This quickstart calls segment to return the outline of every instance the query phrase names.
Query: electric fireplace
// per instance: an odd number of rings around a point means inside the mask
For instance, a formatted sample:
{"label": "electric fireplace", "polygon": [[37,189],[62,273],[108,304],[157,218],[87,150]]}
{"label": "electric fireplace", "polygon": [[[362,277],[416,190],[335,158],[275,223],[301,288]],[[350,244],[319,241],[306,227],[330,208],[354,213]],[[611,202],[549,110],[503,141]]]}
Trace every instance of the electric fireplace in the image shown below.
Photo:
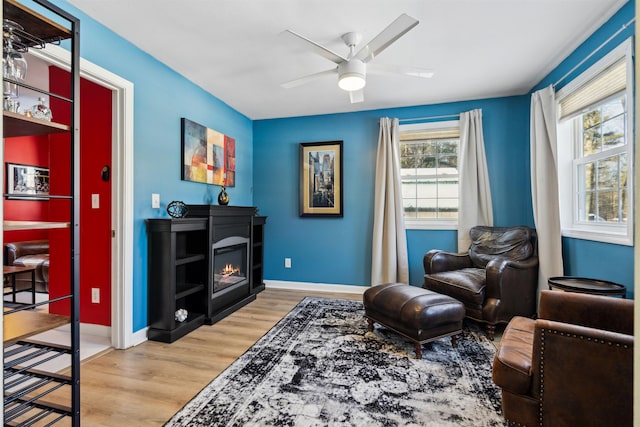
{"label": "electric fireplace", "polygon": [[[206,306],[205,324],[212,324],[232,313],[255,299],[257,293],[261,290],[258,285],[253,289],[252,284],[254,280],[258,280],[262,285],[262,230],[261,226],[264,222],[254,224],[256,217],[256,207],[202,205],[188,205],[189,217],[206,217],[208,221],[208,262],[206,292],[207,297]],[[259,241],[254,243],[254,234],[259,234]],[[254,232],[259,229],[259,233]]]}
{"label": "electric fireplace", "polygon": [[211,298],[215,297],[217,293],[221,292],[228,288],[240,286],[247,284],[249,280],[248,276],[249,256],[249,238],[238,236],[231,236],[214,243],[212,247],[213,282]]}

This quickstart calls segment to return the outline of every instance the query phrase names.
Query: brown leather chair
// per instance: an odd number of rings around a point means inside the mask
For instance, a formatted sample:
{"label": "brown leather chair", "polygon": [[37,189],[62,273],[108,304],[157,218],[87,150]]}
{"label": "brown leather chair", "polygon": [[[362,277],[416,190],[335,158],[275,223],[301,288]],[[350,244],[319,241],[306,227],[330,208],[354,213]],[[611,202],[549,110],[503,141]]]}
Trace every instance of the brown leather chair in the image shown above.
{"label": "brown leather chair", "polygon": [[631,426],[633,421],[633,300],[568,292],[546,290],[541,292],[538,320],[516,317],[506,327],[493,363],[493,382],[502,389],[502,412],[507,421],[518,426]]}
{"label": "brown leather chair", "polygon": [[[35,284],[36,292],[48,292],[49,270],[49,240],[30,240],[32,241],[12,242],[5,245],[6,250],[5,255],[5,265],[12,266],[24,266],[35,267]],[[31,288],[31,273],[20,273],[15,275],[16,285],[16,289],[21,290]]]}
{"label": "brown leather chair", "polygon": [[505,227],[476,226],[470,230],[471,244],[469,251],[465,253],[451,253],[439,250],[432,250],[426,253],[423,260],[425,274],[423,288],[453,297],[465,305],[466,317],[485,323],[487,334],[490,339],[494,339],[495,325],[499,323],[506,323],[514,316],[533,317],[536,312],[538,269],[537,244],[537,235],[534,229],[525,226]]}

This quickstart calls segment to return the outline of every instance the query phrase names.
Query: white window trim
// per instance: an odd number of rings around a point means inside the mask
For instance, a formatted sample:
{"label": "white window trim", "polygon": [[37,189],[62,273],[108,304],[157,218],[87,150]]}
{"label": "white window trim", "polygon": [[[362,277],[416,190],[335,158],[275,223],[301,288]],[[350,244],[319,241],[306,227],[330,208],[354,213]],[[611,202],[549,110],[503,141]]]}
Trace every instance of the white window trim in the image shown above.
{"label": "white window trim", "polygon": [[[458,220],[415,218],[408,218],[404,217],[405,229],[410,230],[458,230]],[[438,129],[448,129],[459,128],[460,124],[459,120],[451,120],[447,121],[441,121],[425,123],[401,124],[399,128],[400,133],[423,130]],[[458,162],[460,161],[458,155]]]}
{"label": "white window trim", "polygon": [[424,218],[420,219],[405,218],[405,228],[408,230],[458,230],[458,220],[446,220],[442,219],[430,220]]}
{"label": "white window trim", "polygon": [[[634,202],[634,178],[635,173],[634,156],[634,117],[633,50],[632,38],[629,38],[614,49],[562,89],[557,92],[556,97],[557,102],[621,58],[626,57],[627,73],[627,123],[626,136],[628,141],[627,146],[627,160],[630,173],[628,188],[629,218],[626,224],[589,223],[577,220],[577,184],[573,164],[575,155],[573,133],[577,131],[570,120],[559,123],[557,136],[558,144],[558,173],[562,236],[567,237],[629,246],[633,246],[633,225],[635,221]],[[562,144],[561,141],[572,141],[572,144]]]}

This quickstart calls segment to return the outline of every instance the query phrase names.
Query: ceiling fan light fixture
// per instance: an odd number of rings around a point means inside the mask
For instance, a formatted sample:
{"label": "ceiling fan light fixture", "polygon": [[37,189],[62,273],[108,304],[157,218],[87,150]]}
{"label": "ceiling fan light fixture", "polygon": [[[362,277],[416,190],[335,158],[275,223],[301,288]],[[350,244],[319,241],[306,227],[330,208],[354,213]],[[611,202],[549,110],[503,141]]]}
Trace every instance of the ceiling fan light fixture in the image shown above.
{"label": "ceiling fan light fixture", "polygon": [[366,67],[363,61],[353,59],[339,64],[338,71],[339,78],[338,85],[340,88],[346,91],[356,91],[362,89],[366,84]]}
{"label": "ceiling fan light fixture", "polygon": [[362,75],[354,75],[350,74],[348,75],[344,75],[340,77],[338,85],[342,89],[346,91],[356,91],[362,89],[366,85],[366,81]]}

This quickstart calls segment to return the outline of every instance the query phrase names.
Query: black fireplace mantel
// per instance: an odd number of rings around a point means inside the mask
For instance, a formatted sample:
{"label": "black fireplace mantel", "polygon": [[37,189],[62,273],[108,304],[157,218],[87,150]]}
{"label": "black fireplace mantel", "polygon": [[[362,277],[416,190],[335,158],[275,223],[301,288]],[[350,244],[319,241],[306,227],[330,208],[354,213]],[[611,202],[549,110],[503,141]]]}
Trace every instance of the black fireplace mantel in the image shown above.
{"label": "black fireplace mantel", "polygon": [[[257,294],[264,289],[263,276],[263,250],[265,217],[256,215],[256,207],[246,207],[202,205],[190,205],[187,218],[146,219],[148,239],[148,339],[166,342],[172,342],[195,329],[204,323],[213,324],[255,299]],[[214,290],[214,250],[238,239],[226,239],[233,236],[241,237],[248,252],[247,276],[238,286],[220,287]]]}
{"label": "black fireplace mantel", "polygon": [[257,215],[258,209],[257,207],[245,206],[232,206],[210,205],[193,205],[187,205],[188,211],[188,217],[210,217],[218,220],[229,217],[240,217],[247,216],[252,217]]}
{"label": "black fireplace mantel", "polygon": [[262,246],[264,217],[257,217],[257,207],[233,206],[205,205],[188,205],[188,217],[197,218],[207,218],[208,222],[209,248],[213,248],[217,242],[230,237],[243,237],[249,239],[249,253],[248,284],[231,288],[218,293],[214,292],[212,254],[209,254],[209,266],[210,276],[207,293],[209,297],[207,303],[208,308],[205,323],[212,324],[252,301],[256,298],[256,294],[264,288],[262,281]]}

